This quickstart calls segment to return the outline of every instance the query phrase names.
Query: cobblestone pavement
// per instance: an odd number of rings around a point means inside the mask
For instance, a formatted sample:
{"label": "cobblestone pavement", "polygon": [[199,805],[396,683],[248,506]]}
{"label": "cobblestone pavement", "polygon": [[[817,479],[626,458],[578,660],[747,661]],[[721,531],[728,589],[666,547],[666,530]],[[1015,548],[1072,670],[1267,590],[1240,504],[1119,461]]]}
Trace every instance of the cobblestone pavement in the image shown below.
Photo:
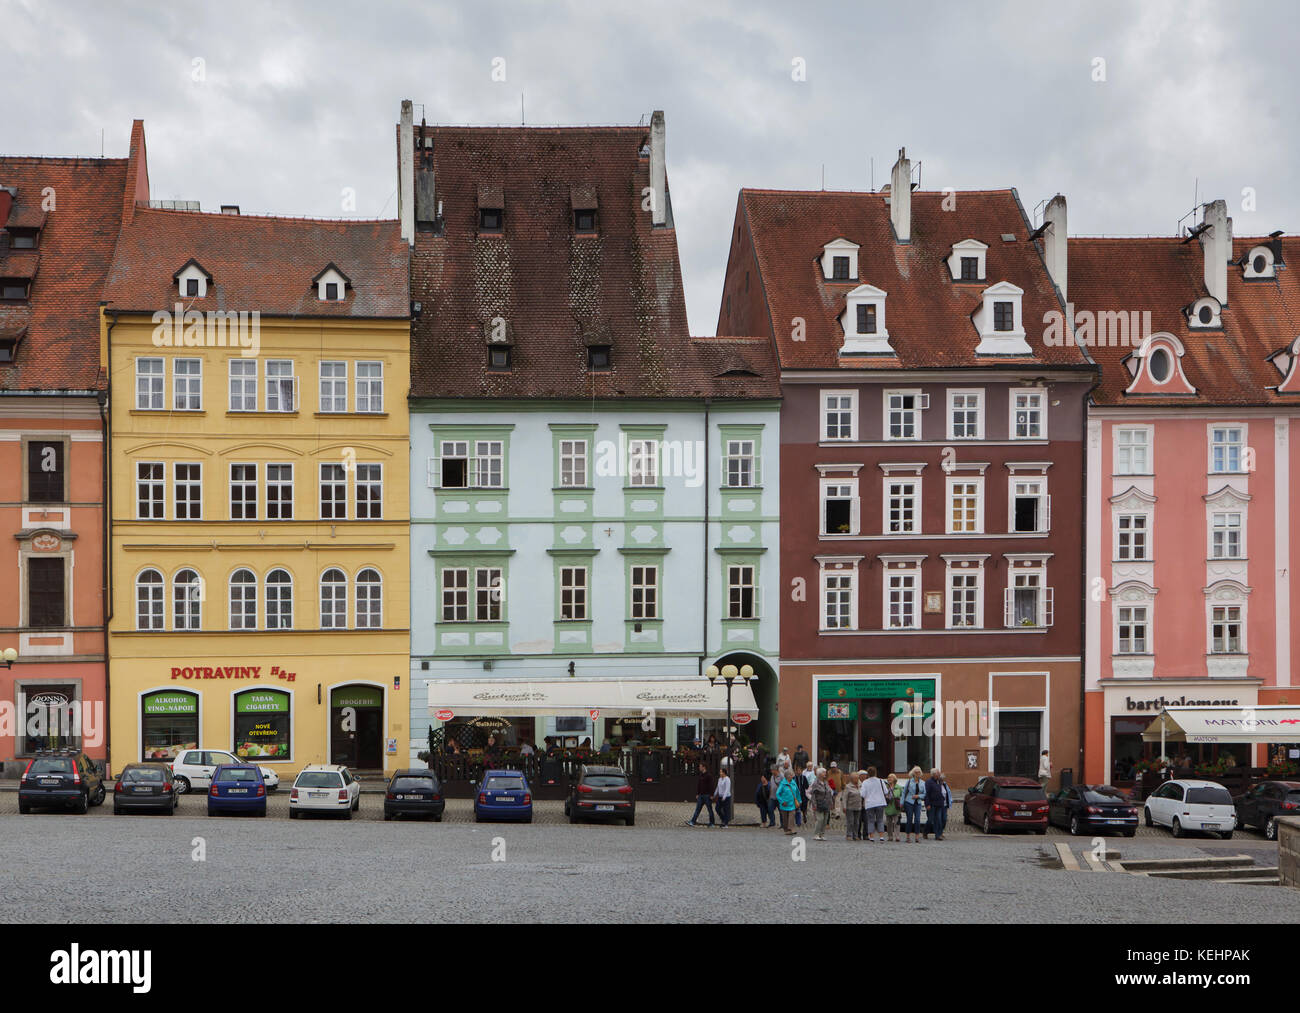
{"label": "cobblestone pavement", "polygon": [[[1277,887],[1153,879],[1116,872],[1060,870],[1055,843],[1068,841],[1079,857],[1092,841],[1065,835],[989,837],[955,825],[945,842],[883,845],[851,842],[832,830],[825,843],[746,826],[714,831],[680,826],[688,806],[641,804],[636,826],[567,826],[558,803],[539,803],[534,825],[474,825],[470,801],[453,800],[443,824],[382,822],[380,798],[364,797],[358,820],[287,820],[287,793],[276,794],[269,819],[203,818],[203,796],[187,796],[177,816],[112,816],[110,806],[86,814],[17,815],[14,795],[0,796],[0,921],[134,922],[191,921],[233,923],[474,921],[478,922],[653,923],[714,922],[741,919],[765,922],[976,922],[1141,923],[1176,911],[1178,923],[1226,921],[1295,923],[1300,920],[1300,891]],[[1165,832],[1141,832],[1135,840],[1108,839],[1109,858],[1248,853],[1263,865],[1275,861],[1276,847],[1251,834],[1220,842],[1207,839],[1172,840]]]}

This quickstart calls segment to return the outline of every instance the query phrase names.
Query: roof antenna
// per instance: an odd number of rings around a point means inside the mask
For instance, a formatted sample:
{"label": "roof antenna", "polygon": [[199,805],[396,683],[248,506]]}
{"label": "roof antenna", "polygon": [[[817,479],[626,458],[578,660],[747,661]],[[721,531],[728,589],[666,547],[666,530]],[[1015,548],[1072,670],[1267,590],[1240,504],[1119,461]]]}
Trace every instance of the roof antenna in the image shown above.
{"label": "roof antenna", "polygon": [[104,128],[101,128],[101,159],[105,158],[104,157]]}
{"label": "roof antenna", "polygon": [[821,190],[824,191],[825,189],[825,166],[822,162],[821,171]]}
{"label": "roof antenna", "polygon": [[524,94],[521,90],[521,125],[525,125],[524,98]]}
{"label": "roof antenna", "polygon": [[875,192],[874,181],[874,157],[870,157],[870,192]]}

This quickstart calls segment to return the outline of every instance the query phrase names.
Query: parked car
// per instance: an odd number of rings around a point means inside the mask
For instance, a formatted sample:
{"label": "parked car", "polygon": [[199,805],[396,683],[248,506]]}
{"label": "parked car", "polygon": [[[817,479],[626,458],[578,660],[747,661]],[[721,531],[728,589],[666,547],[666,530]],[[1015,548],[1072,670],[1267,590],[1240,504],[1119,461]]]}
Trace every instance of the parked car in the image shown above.
{"label": "parked car", "polygon": [[267,812],[267,792],[260,767],[254,764],[220,764],[212,775],[207,797],[207,813],[209,817],[225,812],[251,812],[260,817],[265,817]]}
{"label": "parked car", "polygon": [[476,822],[487,820],[514,820],[531,823],[533,818],[532,794],[525,777],[520,771],[508,770],[486,770],[476,792],[474,809]]}
{"label": "parked car", "polygon": [[1181,838],[1190,830],[1217,834],[1224,839],[1231,838],[1237,822],[1236,811],[1231,795],[1225,787],[1214,782],[1189,779],[1176,779],[1165,782],[1147,798],[1144,809],[1146,826],[1169,826],[1174,837]]}
{"label": "parked car", "polygon": [[173,815],[178,805],[179,797],[174,788],[171,769],[167,763],[153,761],[128,763],[118,776],[114,790],[113,811],[116,816],[133,811],[152,811]]}
{"label": "parked car", "polygon": [[1242,827],[1256,827],[1262,829],[1267,840],[1272,841],[1277,840],[1277,825],[1275,819],[1278,815],[1300,816],[1300,782],[1290,781],[1266,781],[1254,786],[1234,801],[1238,825]]}
{"label": "parked car", "polygon": [[1128,838],[1136,835],[1138,824],[1138,805],[1123,792],[1108,785],[1080,785],[1061,790],[1050,798],[1048,820],[1050,824],[1067,828],[1072,835],[1120,830]]}
{"label": "parked car", "polygon": [[445,809],[442,787],[434,770],[413,768],[396,771],[386,788],[384,804],[384,820],[389,820],[398,815],[424,816],[440,823]]}
{"label": "parked car", "polygon": [[[220,764],[241,765],[248,763],[227,751],[199,749],[181,751],[172,764],[177,791],[183,794],[190,791],[207,790],[211,784],[212,775]],[[260,767],[266,791],[273,792],[279,785],[278,775],[270,768]]]}
{"label": "parked car", "polygon": [[299,773],[293,784],[290,797],[289,814],[291,819],[296,819],[301,812],[329,812],[340,813],[347,819],[351,819],[353,813],[359,810],[360,786],[347,767],[339,765],[314,764],[306,767]]}
{"label": "parked car", "polygon": [[1045,792],[1037,781],[1023,777],[990,775],[982,778],[967,792],[963,807],[963,823],[979,825],[986,834],[1005,829],[1032,829],[1039,835],[1045,834],[1047,829],[1049,806]]}
{"label": "parked car", "polygon": [[622,819],[628,827],[635,824],[635,805],[634,790],[625,772],[617,766],[583,765],[572,785],[570,794],[565,803],[565,814],[573,824],[585,819]]}
{"label": "parked car", "polygon": [[37,753],[20,777],[18,793],[19,813],[26,814],[37,808],[69,808],[84,815],[89,805],[101,805],[107,796],[102,769],[83,752],[78,750],[60,750]]}

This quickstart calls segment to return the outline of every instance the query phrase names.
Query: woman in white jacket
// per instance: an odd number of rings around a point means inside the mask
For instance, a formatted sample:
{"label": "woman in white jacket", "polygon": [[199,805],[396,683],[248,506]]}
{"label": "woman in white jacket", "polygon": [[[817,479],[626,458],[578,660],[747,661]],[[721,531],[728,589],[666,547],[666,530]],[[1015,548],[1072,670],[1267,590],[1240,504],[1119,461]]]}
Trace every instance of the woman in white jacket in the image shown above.
{"label": "woman in white jacket", "polygon": [[862,796],[863,816],[863,839],[884,842],[884,816],[887,799],[888,784],[878,776],[876,767],[872,766],[860,775],[860,791]]}

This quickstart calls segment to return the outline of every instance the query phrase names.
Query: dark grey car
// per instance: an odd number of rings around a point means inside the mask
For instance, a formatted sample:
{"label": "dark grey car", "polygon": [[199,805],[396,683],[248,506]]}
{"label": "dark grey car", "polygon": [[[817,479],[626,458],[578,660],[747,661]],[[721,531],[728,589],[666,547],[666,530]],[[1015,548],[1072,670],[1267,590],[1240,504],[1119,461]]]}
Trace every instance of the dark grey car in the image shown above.
{"label": "dark grey car", "polygon": [[569,797],[565,804],[565,812],[572,824],[584,820],[623,819],[628,827],[635,823],[635,801],[634,790],[625,772],[620,767],[584,765],[572,785]]}
{"label": "dark grey car", "polygon": [[171,816],[175,811],[180,798],[174,787],[171,768],[167,764],[158,762],[129,763],[118,777],[113,798],[113,810],[115,814],[137,811],[161,812]]}
{"label": "dark grey car", "polygon": [[390,820],[395,816],[421,816],[441,822],[445,806],[445,801],[440,783],[434,770],[417,768],[396,771],[386,788],[384,804],[384,820]]}

